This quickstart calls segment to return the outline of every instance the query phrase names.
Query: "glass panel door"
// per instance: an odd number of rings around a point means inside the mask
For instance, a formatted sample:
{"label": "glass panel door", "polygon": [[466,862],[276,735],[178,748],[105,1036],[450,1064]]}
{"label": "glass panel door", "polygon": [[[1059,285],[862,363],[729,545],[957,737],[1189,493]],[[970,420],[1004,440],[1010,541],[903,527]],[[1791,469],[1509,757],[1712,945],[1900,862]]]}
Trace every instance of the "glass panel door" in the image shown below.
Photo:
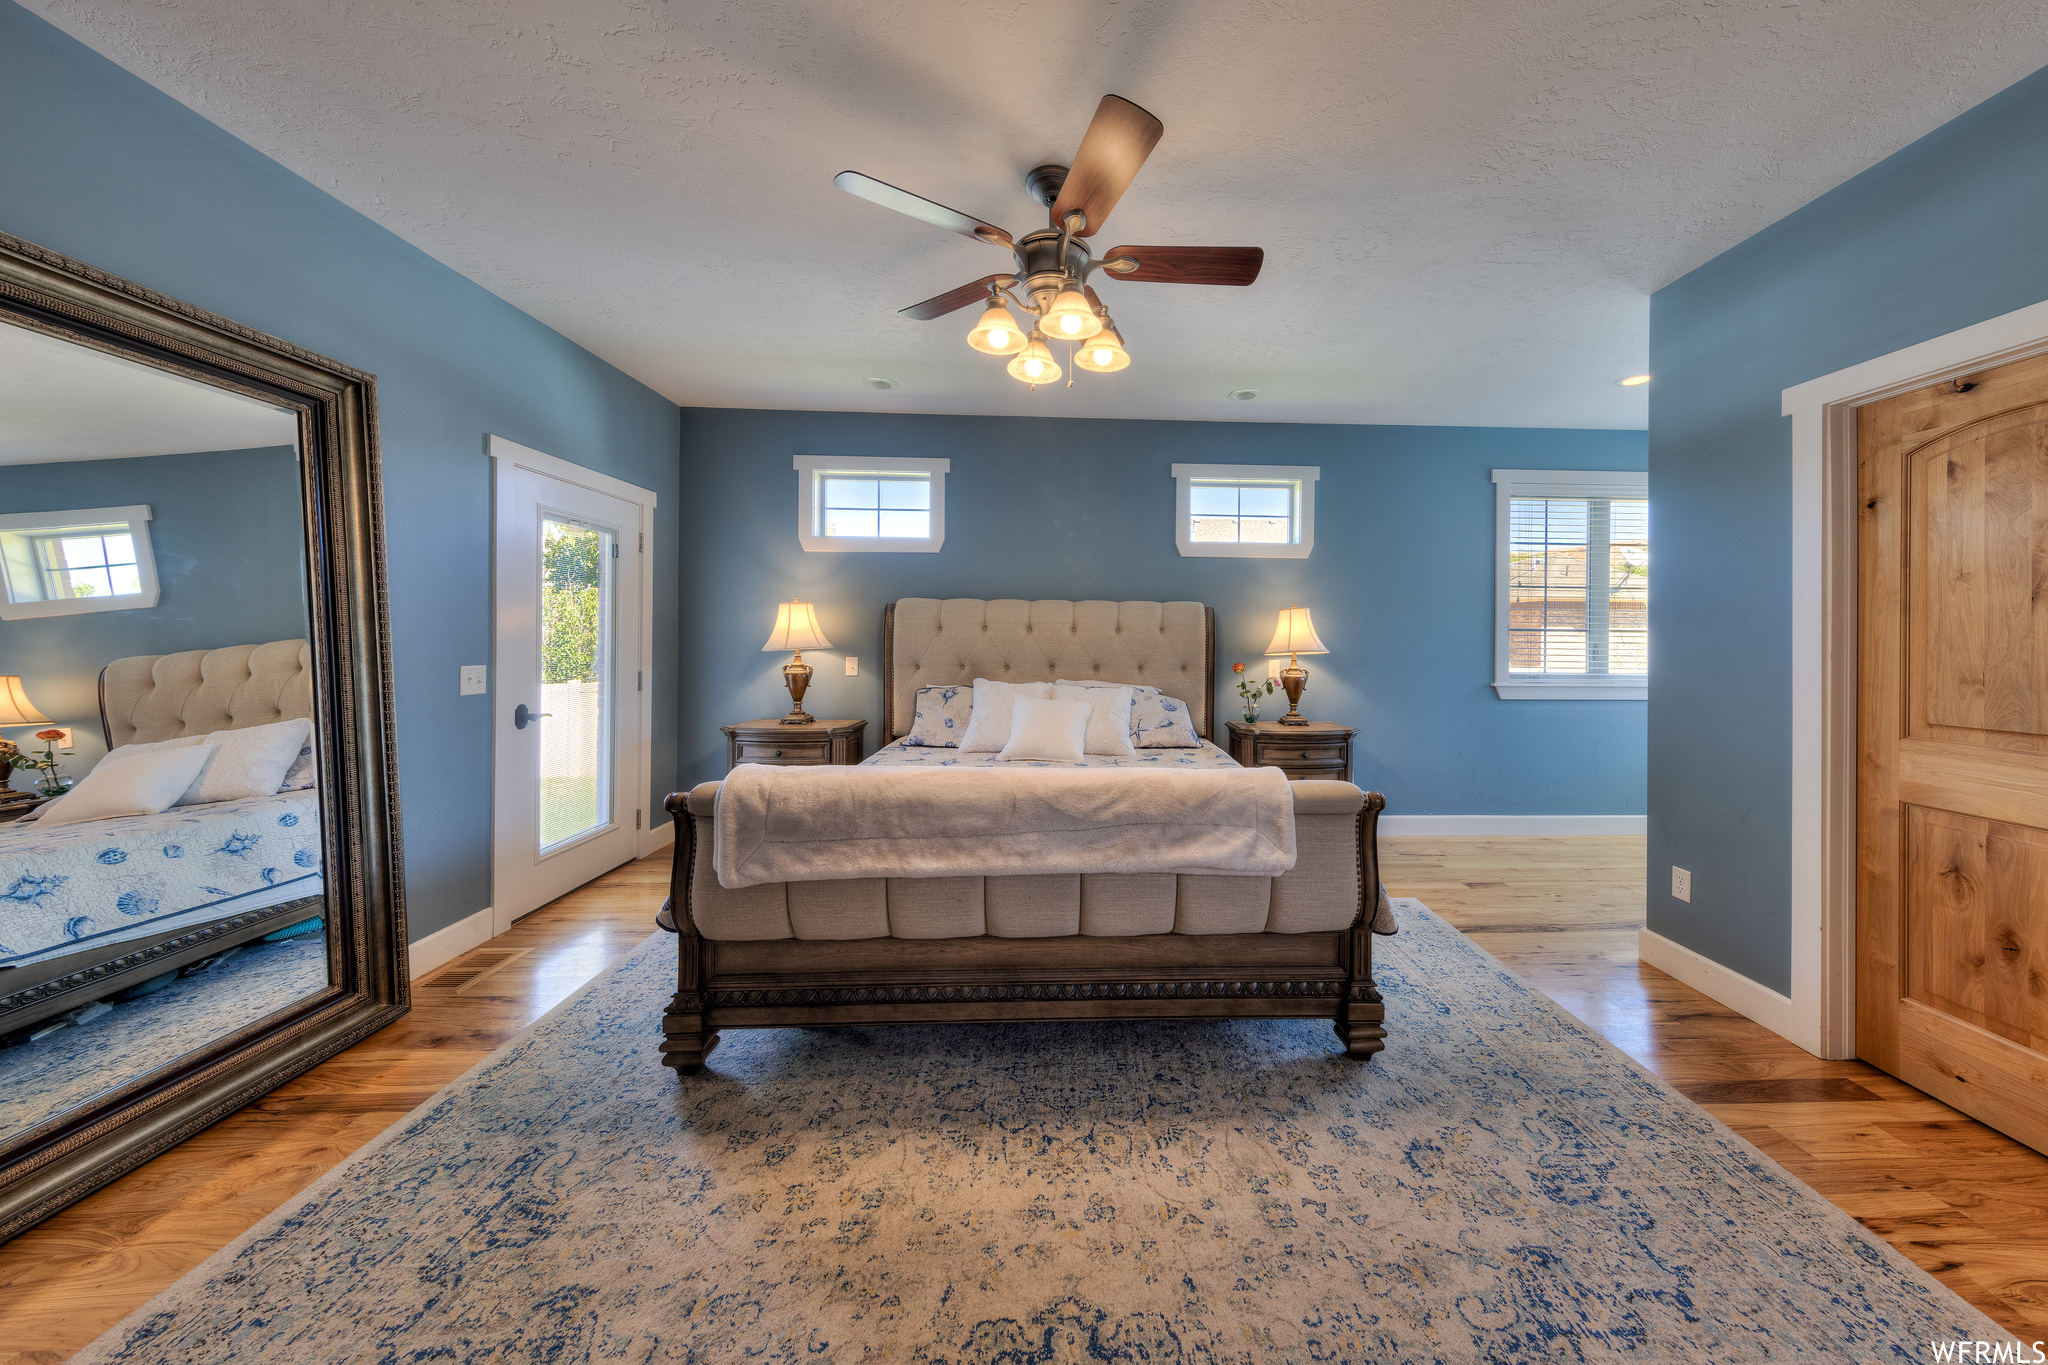
{"label": "glass panel door", "polygon": [[614,536],[606,530],[543,514],[541,521],[540,645],[539,848],[544,853],[611,825],[612,649]]}

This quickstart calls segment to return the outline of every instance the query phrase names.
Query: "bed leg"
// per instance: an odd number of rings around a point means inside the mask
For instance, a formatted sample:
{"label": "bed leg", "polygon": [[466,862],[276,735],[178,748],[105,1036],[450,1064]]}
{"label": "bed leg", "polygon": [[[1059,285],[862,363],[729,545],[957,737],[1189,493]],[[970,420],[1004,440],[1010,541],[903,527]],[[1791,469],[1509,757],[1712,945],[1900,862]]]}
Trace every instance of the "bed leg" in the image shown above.
{"label": "bed leg", "polygon": [[1345,1046],[1346,1057],[1363,1063],[1386,1047],[1385,1006],[1371,972],[1372,921],[1378,907],[1381,887],[1377,842],[1377,819],[1386,802],[1380,793],[1368,792],[1357,824],[1360,908],[1343,949],[1348,979],[1333,1028]]}
{"label": "bed leg", "polygon": [[678,958],[677,989],[662,1019],[661,1063],[686,1076],[700,1072],[705,1058],[719,1042],[717,1031],[706,1028],[702,987],[710,948],[695,927],[689,899],[696,854],[696,822],[687,809],[686,797],[680,793],[669,796],[667,804],[679,827],[679,844],[675,856],[668,913],[677,938]]}

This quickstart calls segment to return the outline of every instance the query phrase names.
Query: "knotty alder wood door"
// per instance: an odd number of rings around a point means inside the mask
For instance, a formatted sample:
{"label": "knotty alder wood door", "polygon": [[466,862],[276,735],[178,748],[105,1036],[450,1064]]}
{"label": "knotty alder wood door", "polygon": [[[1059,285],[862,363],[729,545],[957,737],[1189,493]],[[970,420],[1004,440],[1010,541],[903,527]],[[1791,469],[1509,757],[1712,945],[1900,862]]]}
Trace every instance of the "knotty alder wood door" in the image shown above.
{"label": "knotty alder wood door", "polygon": [[2048,1152],[2048,356],[1972,375],[1964,392],[1947,383],[1869,405],[1859,410],[1859,735],[1857,913],[1857,1046],[1860,1057],[2036,1148]]}

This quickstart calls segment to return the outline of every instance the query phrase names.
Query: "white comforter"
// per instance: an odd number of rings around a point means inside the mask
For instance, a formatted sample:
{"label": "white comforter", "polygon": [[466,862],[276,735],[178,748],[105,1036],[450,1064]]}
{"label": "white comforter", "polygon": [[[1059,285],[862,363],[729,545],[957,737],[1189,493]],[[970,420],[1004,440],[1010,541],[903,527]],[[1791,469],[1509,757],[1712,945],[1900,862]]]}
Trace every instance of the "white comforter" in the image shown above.
{"label": "white comforter", "polygon": [[1226,770],[1240,767],[1225,751],[1206,741],[1192,748],[1154,748],[1137,750],[1133,757],[1091,754],[1076,762],[1045,760],[1001,760],[995,751],[963,751],[958,748],[910,745],[901,739],[882,748],[864,760],[863,766],[945,768],[974,767],[1013,771],[1030,768],[1074,769],[1124,769],[1142,771]]}
{"label": "white comforter", "polygon": [[310,790],[253,799],[174,808],[168,812],[40,829],[35,821],[0,826],[0,965],[19,964],[104,943],[108,945],[166,930],[205,909],[218,916],[319,892],[322,886],[317,794]]}
{"label": "white comforter", "polygon": [[1226,767],[1088,767],[1029,763],[827,767],[738,766],[721,783],[714,815],[714,866],[721,885],[734,889],[766,883],[850,878],[1091,873],[1179,873],[1274,876],[1292,869],[1296,858],[1293,792],[1284,773],[1274,768],[1243,769],[1225,758]]}

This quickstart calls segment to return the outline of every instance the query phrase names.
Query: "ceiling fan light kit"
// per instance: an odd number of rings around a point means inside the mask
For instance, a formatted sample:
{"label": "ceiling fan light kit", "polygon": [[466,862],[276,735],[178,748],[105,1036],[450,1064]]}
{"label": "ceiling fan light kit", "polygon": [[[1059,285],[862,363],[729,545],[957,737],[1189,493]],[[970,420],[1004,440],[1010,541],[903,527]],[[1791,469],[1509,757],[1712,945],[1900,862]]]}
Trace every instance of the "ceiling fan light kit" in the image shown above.
{"label": "ceiling fan light kit", "polygon": [[[1126,369],[1131,359],[1108,310],[1089,285],[1090,274],[1100,270],[1129,281],[1184,284],[1251,285],[1264,260],[1259,248],[1117,247],[1097,261],[1086,239],[1097,233],[1163,133],[1163,125],[1144,109],[1113,94],[1101,100],[1071,167],[1040,165],[1026,176],[1026,192],[1049,210],[1050,226],[1016,238],[1002,228],[850,170],[833,178],[837,188],[934,226],[1011,251],[1016,273],[988,276],[900,311],[906,317],[929,322],[986,297],[988,307],[966,339],[973,350],[1010,358],[1007,373],[1032,387],[1057,381],[1063,373],[1046,340],[1074,342],[1073,365],[1101,374]],[[1011,306],[1036,320],[1027,335],[1012,319]]]}

